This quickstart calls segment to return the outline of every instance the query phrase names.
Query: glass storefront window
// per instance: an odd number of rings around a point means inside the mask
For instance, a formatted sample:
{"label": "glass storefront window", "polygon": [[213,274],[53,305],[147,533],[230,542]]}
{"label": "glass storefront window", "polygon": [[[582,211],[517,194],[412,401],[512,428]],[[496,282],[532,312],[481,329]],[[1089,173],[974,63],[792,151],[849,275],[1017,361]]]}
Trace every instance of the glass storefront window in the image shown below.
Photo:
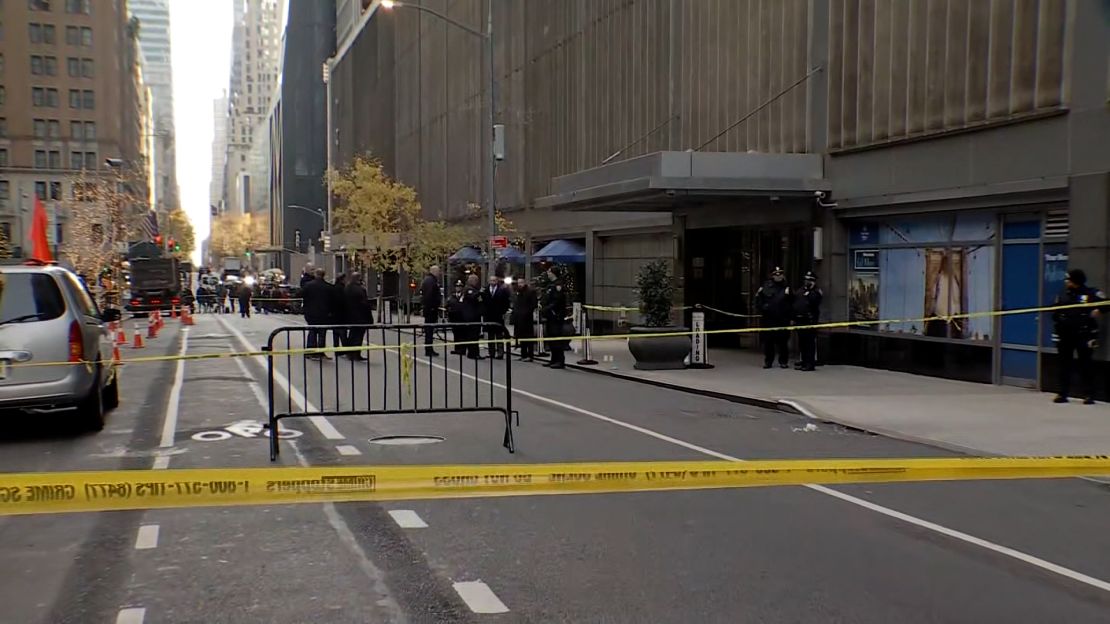
{"label": "glass storefront window", "polygon": [[849,321],[878,321],[862,328],[879,331],[942,338],[987,341],[991,339],[993,320],[988,316],[965,319],[923,319],[992,311],[994,298],[996,221],[993,215],[957,214],[894,218],[890,220],[854,224],[851,228],[849,295]]}

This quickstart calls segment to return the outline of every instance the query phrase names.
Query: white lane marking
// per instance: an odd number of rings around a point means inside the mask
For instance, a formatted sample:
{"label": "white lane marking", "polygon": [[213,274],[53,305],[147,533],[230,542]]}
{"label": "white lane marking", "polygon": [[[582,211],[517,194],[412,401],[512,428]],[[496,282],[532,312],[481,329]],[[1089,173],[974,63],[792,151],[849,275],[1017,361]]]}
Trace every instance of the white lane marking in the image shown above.
{"label": "white lane marking", "polygon": [[419,516],[415,511],[409,510],[391,510],[388,512],[400,528],[410,529],[427,528],[428,526]]}
{"label": "white lane marking", "polygon": [[[1103,591],[1110,592],[1110,582],[1070,569],[1032,555],[953,529],[820,485],[811,484],[802,486],[811,490],[907,523],[1002,555]],[[513,392],[522,396],[621,427],[722,460],[741,462],[745,460],[682,440],[636,425],[622,421],[563,402],[520,389],[514,388]],[[464,377],[504,389],[503,384],[476,377],[462,371]],[[433,361],[432,365],[440,369],[446,368]],[[447,367],[448,372],[460,372]],[[416,358],[425,363],[429,362],[423,358]]]}
{"label": "white lane marking", "polygon": [[160,455],[155,458],[153,466],[153,469],[158,470],[163,470],[168,468],[170,464],[170,455]]}
{"label": "white lane marking", "polygon": [[353,456],[362,455],[362,452],[356,447],[352,445],[337,445],[336,448],[340,455],[347,456]]}
{"label": "white lane marking", "polygon": [[140,550],[152,549],[157,547],[160,527],[156,524],[144,525],[140,526],[135,544],[135,549]]}
{"label": "white lane marking", "polygon": [[[173,382],[171,388],[166,409],[162,432],[160,448],[168,448],[173,446],[178,418],[180,399],[183,384],[185,365],[185,359],[177,359]],[[181,346],[177,357],[183,357],[187,353],[189,335],[187,328],[183,328]]]}
{"label": "white lane marking", "polygon": [[485,582],[477,581],[455,582],[453,587],[460,597],[475,614],[490,614],[505,613],[509,611],[507,607],[492,591]]}
{"label": "white lane marking", "polygon": [[145,608],[126,608],[120,610],[117,616],[116,624],[143,624],[145,616]]}
{"label": "white lane marking", "polygon": [[[301,409],[308,412],[319,411],[317,407],[307,400],[300,390],[295,387],[291,387],[290,383],[280,371],[275,370],[273,374],[274,380],[286,393],[290,395],[294,403]],[[324,438],[331,440],[342,440],[347,438],[335,428],[328,419],[322,416],[311,416],[307,419],[313,424]],[[253,351],[257,350],[238,329],[226,322],[222,317],[216,320],[235,336],[245,351]],[[267,366],[265,357],[256,354],[255,359],[265,370]],[[268,402],[264,404],[268,411]],[[238,361],[243,358],[232,358]]]}
{"label": "white lane marking", "polygon": [[[358,562],[359,566],[371,581],[378,598],[377,604],[389,611],[391,616],[386,619],[393,621],[404,621],[400,606],[392,596],[385,582],[385,574],[369,558],[359,543],[350,528],[338,511],[334,503],[327,502],[322,504],[324,513],[329,523],[336,532],[342,542],[354,555]],[[295,441],[289,443],[293,450],[299,465],[306,467],[310,465]],[[261,408],[264,413],[268,411],[268,399],[258,391],[255,396]],[[239,333],[240,340],[249,346]],[[239,362],[243,358],[232,358]]]}

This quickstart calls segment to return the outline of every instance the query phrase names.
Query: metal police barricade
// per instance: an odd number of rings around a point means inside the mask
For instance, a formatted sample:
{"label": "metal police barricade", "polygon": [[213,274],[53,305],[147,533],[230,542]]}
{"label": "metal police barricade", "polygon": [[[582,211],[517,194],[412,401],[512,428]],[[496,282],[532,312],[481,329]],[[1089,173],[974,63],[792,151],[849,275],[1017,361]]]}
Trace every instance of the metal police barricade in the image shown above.
{"label": "metal police barricade", "polygon": [[[268,424],[271,462],[279,456],[279,424],[286,418],[479,412],[500,413],[504,418],[503,446],[511,453],[515,451],[513,436],[513,415],[519,427],[519,415],[513,408],[511,357],[469,359],[488,338],[508,342],[508,331],[498,323],[380,324],[296,326],[275,328],[262,349],[266,353],[268,374]],[[432,331],[441,350],[449,335],[457,349],[441,358],[424,357],[424,330]],[[282,398],[275,392],[275,377],[285,376],[290,386]],[[345,346],[333,346],[332,335]]]}

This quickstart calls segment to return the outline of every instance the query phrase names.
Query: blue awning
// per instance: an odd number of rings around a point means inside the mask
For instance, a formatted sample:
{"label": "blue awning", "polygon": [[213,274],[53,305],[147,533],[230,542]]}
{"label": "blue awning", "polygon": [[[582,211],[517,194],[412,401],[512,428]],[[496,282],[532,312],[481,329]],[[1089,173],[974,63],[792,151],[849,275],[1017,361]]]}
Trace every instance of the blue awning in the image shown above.
{"label": "blue awning", "polygon": [[454,254],[449,257],[449,261],[453,263],[468,263],[466,262],[480,263],[485,261],[485,256],[478,248],[471,246],[466,246],[461,248]]}
{"label": "blue awning", "polygon": [[558,263],[586,263],[586,252],[583,246],[573,241],[560,239],[550,242],[541,249],[533,254],[534,261],[544,261]]}
{"label": "blue awning", "polygon": [[527,255],[522,251],[514,247],[509,247],[498,249],[497,254],[498,259],[513,263],[523,264],[527,262]]}

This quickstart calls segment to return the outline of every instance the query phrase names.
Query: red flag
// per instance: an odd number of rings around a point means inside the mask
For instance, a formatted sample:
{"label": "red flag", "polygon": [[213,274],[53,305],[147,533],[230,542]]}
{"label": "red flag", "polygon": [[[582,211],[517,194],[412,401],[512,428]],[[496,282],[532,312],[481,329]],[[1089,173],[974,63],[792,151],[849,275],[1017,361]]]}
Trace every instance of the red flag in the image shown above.
{"label": "red flag", "polygon": [[36,196],[34,204],[31,233],[32,250],[30,258],[36,260],[44,262],[52,262],[53,259],[48,240],[47,231],[49,224],[45,208],[40,198]]}

